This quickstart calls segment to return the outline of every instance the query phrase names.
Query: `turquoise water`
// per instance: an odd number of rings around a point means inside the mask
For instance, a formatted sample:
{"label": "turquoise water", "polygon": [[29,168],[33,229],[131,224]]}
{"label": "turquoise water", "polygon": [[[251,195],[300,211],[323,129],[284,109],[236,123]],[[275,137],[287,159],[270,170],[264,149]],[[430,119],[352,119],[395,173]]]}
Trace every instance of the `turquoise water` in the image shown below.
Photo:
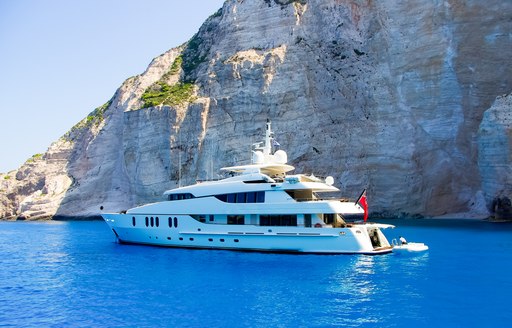
{"label": "turquoise water", "polygon": [[0,327],[312,327],[344,326],[349,327],[430,327],[434,325],[449,327],[509,326],[512,319],[512,224],[495,224],[483,222],[418,220],[391,221],[398,228],[384,231],[390,240],[404,234],[408,240],[426,242],[431,249],[423,255],[407,256],[392,254],[376,256],[342,255],[298,255],[176,249],[117,244],[112,233],[104,222],[0,222]]}

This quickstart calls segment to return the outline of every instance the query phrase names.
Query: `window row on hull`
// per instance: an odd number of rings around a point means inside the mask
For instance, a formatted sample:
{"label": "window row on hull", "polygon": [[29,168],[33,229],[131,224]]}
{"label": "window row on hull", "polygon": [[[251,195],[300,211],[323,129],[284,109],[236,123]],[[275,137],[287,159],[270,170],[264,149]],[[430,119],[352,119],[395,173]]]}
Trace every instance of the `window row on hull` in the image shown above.
{"label": "window row on hull", "polygon": [[[215,224],[240,225],[278,226],[298,226],[311,227],[313,222],[311,214],[262,214],[258,215],[254,214],[246,215],[241,214],[223,215],[193,215],[190,217],[202,223]],[[314,216],[323,223],[333,226],[342,226],[345,224],[337,214],[315,214]],[[160,227],[160,217],[145,217],[142,222],[145,227]],[[168,217],[168,224],[169,228],[178,228],[178,217]],[[136,226],[138,221],[134,215],[132,218],[132,226]]]}
{"label": "window row on hull", "polygon": [[[205,223],[208,217],[208,223],[213,224],[243,225],[247,224],[249,225],[272,226],[297,226],[297,215],[259,215],[259,220],[257,215],[250,215],[237,214],[233,215],[191,215],[191,217],[200,222]],[[307,214],[305,217],[305,223],[311,225],[311,215]]]}
{"label": "window row on hull", "polygon": [[[221,201],[229,203],[265,203],[265,191],[257,191],[255,192],[248,192],[232,193],[226,194],[212,195]],[[190,199],[197,198],[193,194],[189,193],[177,193],[175,194],[170,194],[166,197],[170,201]]]}
{"label": "window row on hull", "polygon": [[257,191],[255,192],[246,192],[234,193],[215,195],[215,197],[221,201],[229,203],[265,203],[265,191]]}
{"label": "window row on hull", "polygon": [[[160,218],[158,217],[145,217],[144,219],[144,223],[146,227],[159,227],[160,223]],[[174,225],[174,229],[178,227],[178,219],[177,217],[171,218],[173,217],[168,217],[168,225],[171,229]],[[132,219],[132,226],[136,227],[137,223],[137,220],[135,216],[133,216]]]}
{"label": "window row on hull", "polygon": [[171,201],[182,200],[187,199],[191,199],[196,197],[193,194],[189,193],[177,193],[175,194],[169,194],[168,196],[168,200]]}

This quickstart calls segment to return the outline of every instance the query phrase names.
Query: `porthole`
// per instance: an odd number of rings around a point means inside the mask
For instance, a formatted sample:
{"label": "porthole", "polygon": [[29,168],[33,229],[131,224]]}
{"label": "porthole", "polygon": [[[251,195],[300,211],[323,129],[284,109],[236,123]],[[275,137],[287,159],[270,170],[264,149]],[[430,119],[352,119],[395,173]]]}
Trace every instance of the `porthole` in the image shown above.
{"label": "porthole", "polygon": [[213,242],[213,239],[211,238],[208,239],[209,242]]}
{"label": "porthole", "polygon": [[171,237],[167,237],[167,240],[171,240]]}
{"label": "porthole", "polygon": [[194,241],[194,238],[190,237],[192,238],[189,238],[190,241]]}
{"label": "porthole", "polygon": [[234,242],[238,243],[240,241],[238,239],[234,239]]}
{"label": "porthole", "polygon": [[179,240],[182,241],[184,239],[181,237],[179,237]]}
{"label": "porthole", "polygon": [[220,242],[224,242],[225,240],[224,239],[220,239]]}

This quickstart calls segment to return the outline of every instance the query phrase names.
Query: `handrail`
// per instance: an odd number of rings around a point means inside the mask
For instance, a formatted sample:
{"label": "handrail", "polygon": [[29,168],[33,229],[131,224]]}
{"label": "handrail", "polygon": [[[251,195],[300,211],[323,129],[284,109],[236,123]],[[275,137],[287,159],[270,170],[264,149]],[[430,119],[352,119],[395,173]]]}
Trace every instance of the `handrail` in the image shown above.
{"label": "handrail", "polygon": [[333,201],[348,202],[352,202],[354,201],[346,198],[342,198],[332,197],[330,198],[292,198],[295,200],[299,202],[312,201]]}

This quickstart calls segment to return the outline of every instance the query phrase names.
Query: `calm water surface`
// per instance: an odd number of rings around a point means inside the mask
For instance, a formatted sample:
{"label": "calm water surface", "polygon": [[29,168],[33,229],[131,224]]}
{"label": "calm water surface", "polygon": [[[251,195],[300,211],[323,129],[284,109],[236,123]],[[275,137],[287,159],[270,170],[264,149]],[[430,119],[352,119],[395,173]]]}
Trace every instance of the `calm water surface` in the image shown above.
{"label": "calm water surface", "polygon": [[0,222],[0,327],[300,327],[322,327],[335,326],[358,327],[433,327],[456,327],[509,326],[512,318],[512,224],[493,224],[484,222],[417,220],[395,220],[397,228],[384,231],[389,239],[404,235],[408,240],[426,242],[431,250],[417,257],[394,254],[379,256],[340,255],[327,256],[250,253],[223,251],[174,249],[117,244],[106,224],[100,221],[82,222]]}

